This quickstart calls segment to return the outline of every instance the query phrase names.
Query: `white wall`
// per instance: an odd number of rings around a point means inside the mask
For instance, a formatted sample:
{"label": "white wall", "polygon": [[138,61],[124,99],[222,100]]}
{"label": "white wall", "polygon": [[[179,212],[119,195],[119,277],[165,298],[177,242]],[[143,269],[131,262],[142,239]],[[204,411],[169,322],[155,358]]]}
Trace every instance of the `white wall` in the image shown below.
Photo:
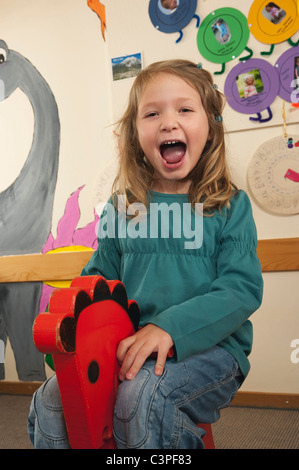
{"label": "white wall", "polygon": [[[53,231],[62,214],[67,197],[82,184],[87,184],[80,200],[83,225],[92,219],[93,202],[97,196],[95,186],[116,154],[111,124],[122,114],[133,79],[112,82],[110,60],[115,57],[142,51],[144,66],[154,61],[170,58],[185,58],[202,63],[204,67],[212,72],[220,70],[220,65],[210,63],[201,56],[197,48],[196,39],[197,32],[194,19],[183,31],[183,39],[176,45],[177,34],[162,34],[154,28],[148,16],[148,0],[105,0],[107,25],[106,42],[102,39],[99,19],[87,6],[87,2],[80,0],[29,0],[0,0],[0,38],[6,41],[9,47],[21,53],[30,60],[47,80],[57,100],[61,123],[61,145],[59,171],[53,215]],[[254,325],[254,349],[251,357],[252,369],[242,390],[270,392],[299,393],[299,364],[293,364],[290,359],[292,339],[299,338],[299,292],[298,287],[299,273],[265,273],[265,292],[263,305],[252,317]],[[247,115],[237,113],[227,106],[224,114],[232,173],[239,187],[248,191],[247,182],[247,167],[258,146],[269,139],[283,134],[282,112],[282,101],[278,96],[272,105],[273,119],[265,124],[251,123]],[[0,174],[0,191],[13,174],[17,174],[26,158],[33,122],[27,102],[19,93],[12,103],[0,103],[0,113],[1,145],[1,160],[6,151],[12,154],[16,163]],[[260,239],[291,237],[299,237],[299,216],[274,216],[264,211],[252,200],[254,214]],[[228,6],[239,9],[247,16],[252,1],[222,0],[198,0],[197,13],[202,20],[212,9]],[[294,109],[286,102],[287,132],[299,135],[299,109]],[[239,62],[235,60],[227,63],[225,75],[215,75],[215,81],[222,92],[227,73]],[[17,380],[11,351],[7,357],[6,380]],[[260,51],[269,49],[251,36],[247,45],[254,51],[254,57],[260,57]],[[286,42],[276,46],[273,54],[266,59],[272,64],[290,45]],[[14,135],[19,135],[18,141],[13,142]],[[18,119],[14,118],[16,108],[18,112]],[[298,39],[298,33],[293,39]]]}

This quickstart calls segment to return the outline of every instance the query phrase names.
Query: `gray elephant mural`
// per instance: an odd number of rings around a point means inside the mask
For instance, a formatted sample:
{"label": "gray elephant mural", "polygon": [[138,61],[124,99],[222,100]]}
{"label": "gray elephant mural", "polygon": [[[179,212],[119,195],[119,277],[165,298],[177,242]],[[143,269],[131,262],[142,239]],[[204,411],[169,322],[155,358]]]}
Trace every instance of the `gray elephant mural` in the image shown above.
{"label": "gray elephant mural", "polygon": [[[26,161],[20,173],[13,183],[0,194],[0,256],[11,255],[37,253],[41,252],[51,230],[52,212],[57,177],[60,140],[60,125],[58,111],[55,99],[47,83],[37,70],[27,59],[17,52],[8,49],[7,44],[0,39],[0,100],[7,99],[18,88],[22,90],[28,98],[32,106],[34,114],[34,132],[32,145]],[[35,348],[32,338],[32,324],[38,312],[42,286],[42,282],[25,282],[23,283],[6,283],[0,284],[0,339],[6,344],[8,336],[15,356],[17,370],[19,379],[24,381],[45,380],[44,362],[43,357]],[[0,379],[4,379],[4,364],[0,364]],[[0,165],[5,165],[4,154],[0,152]]]}

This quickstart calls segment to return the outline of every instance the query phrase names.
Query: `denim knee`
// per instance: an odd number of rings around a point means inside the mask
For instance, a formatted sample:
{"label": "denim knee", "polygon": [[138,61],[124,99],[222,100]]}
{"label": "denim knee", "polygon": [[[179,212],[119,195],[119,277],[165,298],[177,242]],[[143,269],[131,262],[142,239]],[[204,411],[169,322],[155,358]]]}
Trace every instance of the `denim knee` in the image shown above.
{"label": "denim knee", "polygon": [[116,402],[114,410],[114,434],[119,448],[127,447],[134,448],[141,446],[146,439],[148,434],[148,421],[152,397],[155,393],[156,385],[152,379],[151,372],[147,367],[143,367],[132,381],[126,380],[119,385]]}
{"label": "denim knee", "polygon": [[[126,380],[120,384],[117,396],[114,412],[114,434],[118,448],[140,448],[144,449],[148,448],[152,449],[159,448],[170,448],[170,443],[172,432],[168,430],[175,429],[175,424],[177,417],[175,406],[168,410],[167,404],[169,397],[174,390],[182,388],[189,382],[189,376],[183,363],[176,364],[176,372],[174,375],[171,369],[166,365],[164,372],[161,377],[154,374],[155,361],[148,360],[144,365],[134,379],[130,381]],[[197,440],[202,436],[202,431],[197,429],[195,432]],[[186,432],[190,431],[186,428]]]}
{"label": "denim knee", "polygon": [[202,448],[204,431],[196,425],[200,423],[211,423],[219,419],[221,409],[228,406],[242,382],[243,378],[235,358],[222,348],[217,346],[208,351],[190,357],[183,361],[175,363],[167,362],[162,376],[155,376],[154,371],[155,361],[151,360],[146,362],[135,378],[131,381],[125,381],[119,386],[114,413],[114,433],[118,448],[185,449]]}
{"label": "denim knee", "polygon": [[63,412],[59,390],[56,377],[55,375],[49,379],[34,393],[31,404],[28,419],[28,432],[32,443],[35,448],[70,448],[68,438]]}

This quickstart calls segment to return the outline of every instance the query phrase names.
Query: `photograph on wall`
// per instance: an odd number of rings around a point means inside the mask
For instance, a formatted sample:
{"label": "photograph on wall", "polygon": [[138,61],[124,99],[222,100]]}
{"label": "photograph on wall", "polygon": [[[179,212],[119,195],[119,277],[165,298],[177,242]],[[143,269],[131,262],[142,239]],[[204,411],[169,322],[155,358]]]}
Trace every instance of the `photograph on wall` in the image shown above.
{"label": "photograph on wall", "polygon": [[168,15],[172,14],[176,11],[179,6],[179,0],[158,0],[158,7],[163,14]]}
{"label": "photograph on wall", "polygon": [[231,35],[229,28],[227,24],[223,19],[219,18],[212,25],[212,30],[214,34],[217,41],[221,44],[227,43],[230,39]]}
{"label": "photograph on wall", "polygon": [[275,3],[273,2],[269,2],[265,7],[262,12],[262,13],[265,17],[267,19],[270,21],[274,24],[279,24],[286,15],[286,12]]}
{"label": "photograph on wall", "polygon": [[263,92],[264,88],[263,83],[261,76],[260,70],[258,68],[242,74],[236,77],[236,82],[238,90],[240,97],[246,99],[259,94]]}
{"label": "photograph on wall", "polygon": [[129,78],[136,77],[142,69],[142,57],[141,53],[137,53],[129,55],[111,59],[113,81]]}

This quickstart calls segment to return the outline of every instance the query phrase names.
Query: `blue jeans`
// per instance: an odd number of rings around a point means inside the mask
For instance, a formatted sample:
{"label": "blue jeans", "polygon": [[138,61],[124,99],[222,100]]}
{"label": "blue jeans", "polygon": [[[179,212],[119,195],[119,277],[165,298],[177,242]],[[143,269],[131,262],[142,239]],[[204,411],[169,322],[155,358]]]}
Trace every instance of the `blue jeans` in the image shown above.
{"label": "blue jeans", "polygon": [[[228,406],[242,383],[244,378],[233,355],[217,346],[209,350],[192,356],[181,362],[167,362],[162,376],[155,376],[154,371],[155,360],[148,359],[135,378],[131,381],[126,380],[119,385],[114,413],[114,434],[118,448],[155,449],[188,449],[205,448],[202,439],[205,432],[196,424],[201,423],[213,423],[219,419],[221,409]],[[55,375],[38,388],[33,397],[28,418],[28,431],[32,442],[35,448],[70,448],[67,435],[56,377]]]}

